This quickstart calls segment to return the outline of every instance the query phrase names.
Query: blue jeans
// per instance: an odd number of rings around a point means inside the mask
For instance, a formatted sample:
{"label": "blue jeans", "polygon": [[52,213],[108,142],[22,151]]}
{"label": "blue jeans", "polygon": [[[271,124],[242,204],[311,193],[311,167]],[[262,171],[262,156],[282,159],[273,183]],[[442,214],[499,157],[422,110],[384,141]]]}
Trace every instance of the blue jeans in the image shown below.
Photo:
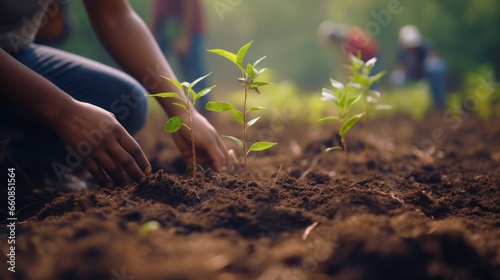
{"label": "blue jeans", "polygon": [[[190,43],[190,52],[184,56],[176,56],[179,66],[176,72],[180,73],[179,79],[183,81],[191,82],[209,73],[205,71],[204,60],[203,60],[205,51],[204,46],[204,36],[201,34],[193,34]],[[155,36],[162,51],[166,54],[173,52],[173,44],[174,42],[166,38],[162,33],[164,33],[162,29],[160,29]],[[196,106],[198,111],[205,113],[205,106],[209,100],[208,95],[206,95],[197,101]],[[208,87],[208,80],[204,79],[195,86],[193,90],[198,91]]]}
{"label": "blue jeans", "polygon": [[[135,80],[121,71],[91,60],[53,48],[40,45],[32,44],[26,49],[12,56],[26,66],[47,79],[77,100],[93,104],[113,113],[119,121],[130,134],[138,132],[146,122],[148,106],[144,88]],[[46,127],[32,119],[28,119],[5,105],[0,103],[0,128],[4,130],[15,131],[13,139],[7,149],[10,157],[22,166],[35,166],[46,165],[56,160],[62,160],[67,153],[57,136]]]}
{"label": "blue jeans", "polygon": [[426,78],[429,84],[430,89],[434,103],[435,107],[439,109],[443,109],[446,108],[446,92],[444,80],[447,67],[445,61],[439,58],[435,58],[435,61],[430,63],[426,63]]}

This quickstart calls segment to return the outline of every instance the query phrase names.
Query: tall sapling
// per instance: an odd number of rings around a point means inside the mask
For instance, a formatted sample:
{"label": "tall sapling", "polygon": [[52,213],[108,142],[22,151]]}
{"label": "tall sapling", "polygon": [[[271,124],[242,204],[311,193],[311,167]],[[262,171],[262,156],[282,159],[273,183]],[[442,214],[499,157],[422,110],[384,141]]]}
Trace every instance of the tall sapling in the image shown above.
{"label": "tall sapling", "polygon": [[187,112],[188,118],[188,124],[184,123],[181,117],[177,116],[171,117],[166,123],[164,128],[166,132],[171,133],[177,132],[183,127],[189,130],[190,136],[192,152],[193,170],[193,178],[196,179],[197,174],[196,145],[193,133],[195,129],[193,126],[192,115],[196,102],[202,97],[208,94],[215,86],[208,87],[198,92],[192,90],[194,86],[211,74],[211,73],[201,77],[190,83],[185,81],[181,83],[174,79],[162,76],[162,77],[170,82],[178,89],[184,93],[185,98],[181,98],[176,92],[168,92],[153,94],[149,96],[164,98],[176,98],[181,101],[172,103],[174,105],[181,108]]}
{"label": "tall sapling", "polygon": [[334,90],[332,91],[326,88],[323,88],[322,93],[323,97],[322,98],[323,101],[333,101],[338,110],[338,115],[326,117],[319,120],[320,122],[329,121],[338,121],[341,125],[339,133],[341,140],[342,147],[338,146],[330,147],[325,150],[326,152],[334,150],[343,150],[344,152],[346,169],[346,182],[349,182],[349,171],[348,150],[347,143],[345,139],[345,135],[349,130],[365,113],[356,114],[351,116],[348,114],[352,105],[359,101],[362,97],[358,90],[354,91],[353,88],[359,88],[359,84],[350,83],[345,86],[341,83],[330,78],[331,85],[333,86]]}
{"label": "tall sapling", "polygon": [[205,109],[216,112],[221,112],[230,111],[234,120],[242,126],[242,139],[232,136],[222,136],[234,141],[239,146],[242,148],[244,158],[245,178],[246,183],[248,184],[248,171],[247,162],[248,154],[253,151],[262,151],[270,148],[277,144],[272,142],[255,142],[247,150],[247,129],[256,123],[261,117],[258,117],[248,120],[248,114],[251,112],[262,110],[267,108],[258,106],[247,108],[248,92],[253,91],[259,94],[259,87],[271,84],[267,82],[255,81],[267,68],[259,69],[255,68],[265,57],[265,56],[255,62],[244,67],[243,64],[244,59],[248,50],[252,44],[252,41],[242,47],[236,54],[222,49],[213,49],[208,51],[219,55],[234,63],[241,70],[241,77],[237,79],[243,87],[243,109],[241,112],[235,105],[225,102],[208,102]]}
{"label": "tall sapling", "polygon": [[362,99],[364,100],[364,108],[366,115],[364,116],[365,132],[365,148],[367,147],[368,139],[369,117],[372,110],[384,110],[391,109],[391,105],[377,105],[378,100],[381,96],[380,92],[373,89],[373,85],[380,81],[381,78],[385,75],[385,71],[374,74],[372,73],[377,62],[377,58],[375,57],[365,62],[361,60],[359,55],[355,56],[351,54],[350,57],[351,63],[346,66],[350,73],[350,81],[359,85],[362,96],[363,95]]}

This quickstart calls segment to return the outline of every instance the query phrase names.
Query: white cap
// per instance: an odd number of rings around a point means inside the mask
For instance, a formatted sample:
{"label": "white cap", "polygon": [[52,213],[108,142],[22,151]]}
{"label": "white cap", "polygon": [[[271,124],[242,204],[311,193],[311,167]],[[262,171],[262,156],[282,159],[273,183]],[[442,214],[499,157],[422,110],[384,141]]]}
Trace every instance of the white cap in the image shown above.
{"label": "white cap", "polygon": [[318,35],[320,38],[337,41],[343,41],[346,35],[347,26],[343,24],[335,23],[334,21],[330,20],[325,20],[319,25],[318,30]]}
{"label": "white cap", "polygon": [[421,34],[419,30],[416,26],[412,25],[405,25],[400,29],[399,34],[399,39],[400,43],[403,47],[410,48],[417,47],[422,45],[423,41]]}

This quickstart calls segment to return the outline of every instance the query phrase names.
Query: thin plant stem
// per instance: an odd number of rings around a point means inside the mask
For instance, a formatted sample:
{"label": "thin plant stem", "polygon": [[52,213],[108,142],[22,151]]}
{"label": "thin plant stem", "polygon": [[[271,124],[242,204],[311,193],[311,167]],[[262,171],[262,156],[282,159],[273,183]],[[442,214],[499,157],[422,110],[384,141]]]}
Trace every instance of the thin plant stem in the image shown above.
{"label": "thin plant stem", "polygon": [[369,114],[368,110],[369,108],[369,104],[366,97],[367,97],[367,94],[365,92],[365,110],[364,123],[365,127],[364,132],[365,133],[364,138],[364,148],[365,156],[369,159],[368,143],[369,131]]}
{"label": "thin plant stem", "polygon": [[345,158],[346,172],[346,183],[350,182],[349,181],[349,167],[348,154],[347,145],[344,136],[341,136],[341,140],[343,147],[344,154]]}
{"label": "thin plant stem", "polygon": [[[244,88],[244,92],[243,113],[243,148],[244,160],[245,180],[246,186],[248,186],[248,176],[247,159],[247,155],[246,150],[247,152],[246,126],[247,102],[248,89],[248,85],[245,81]],[[245,79],[246,81],[246,76]]]}
{"label": "thin plant stem", "polygon": [[193,158],[193,179],[196,179],[197,175],[197,163],[196,154],[195,141],[193,133],[193,124],[191,110],[189,114],[190,130],[190,134]]}
{"label": "thin plant stem", "polygon": [[191,144],[193,159],[193,180],[196,180],[197,176],[197,163],[196,154],[195,141],[193,133],[193,126],[192,113],[194,105],[195,104],[190,103],[188,98],[189,94],[189,90],[186,94],[187,98],[186,103],[188,109],[187,110],[189,118],[189,128]]}

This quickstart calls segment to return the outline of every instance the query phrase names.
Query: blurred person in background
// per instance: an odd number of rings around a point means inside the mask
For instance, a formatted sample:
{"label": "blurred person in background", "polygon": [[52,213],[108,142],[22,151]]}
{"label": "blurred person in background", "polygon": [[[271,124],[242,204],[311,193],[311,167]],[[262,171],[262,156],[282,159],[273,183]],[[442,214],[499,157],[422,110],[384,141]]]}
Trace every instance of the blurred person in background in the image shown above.
{"label": "blurred person in background", "polygon": [[[149,20],[149,26],[161,49],[167,56],[172,55],[178,59],[178,65],[182,80],[191,82],[202,76],[206,75],[204,60],[205,49],[204,45],[205,39],[205,25],[202,8],[201,0],[153,0],[150,19]],[[206,116],[208,112],[205,110],[205,106],[208,101],[208,94],[200,99],[196,105],[198,110]],[[197,91],[208,87],[207,79],[204,79],[193,88]]]}
{"label": "blurred person in background", "polygon": [[[337,23],[331,20],[326,20],[321,23],[318,28],[318,36],[328,42],[333,44],[338,47],[346,64],[350,64],[350,55],[356,56],[360,55],[361,59],[365,62],[375,57],[379,58],[379,46],[376,40],[370,36],[361,28],[357,26],[352,26],[340,23]],[[380,65],[380,61],[378,60],[371,74],[376,74]]]}
{"label": "blurred person in background", "polygon": [[[89,19],[101,43],[126,73],[80,56],[49,47],[32,43],[37,31],[45,23],[43,15],[54,16],[58,8],[48,1],[28,0],[23,1],[0,1],[0,62],[0,129],[19,131],[6,148],[2,145],[0,152],[4,154],[4,161],[0,165],[10,167],[22,167],[23,171],[30,170],[47,169],[61,184],[65,182],[66,175],[72,175],[77,168],[84,166],[101,186],[123,186],[129,183],[126,174],[137,183],[145,182],[147,175],[151,173],[151,165],[138,144],[131,135],[139,131],[146,122],[148,104],[145,93],[176,92],[182,97],[185,95],[169,82],[159,76],[176,77],[147,27],[126,0],[83,0]],[[195,109],[192,114],[198,162],[222,171],[233,166],[227,149],[214,127]],[[189,162],[192,158],[190,135],[186,129],[182,129],[172,136],[181,153]],[[156,99],[168,116],[178,116],[188,122],[188,116],[184,110],[171,103],[176,101],[168,97]],[[72,185],[74,177],[67,182]]]}
{"label": "blurred person in background", "polygon": [[391,81],[398,86],[411,81],[417,81],[425,79],[428,82],[434,104],[437,109],[444,109],[446,106],[446,94],[444,81],[446,69],[446,64],[443,59],[439,57],[437,53],[430,44],[426,43],[421,34],[420,30],[415,25],[406,25],[401,28],[399,32],[399,40],[400,48],[398,56],[398,63],[397,67],[391,74]]}

